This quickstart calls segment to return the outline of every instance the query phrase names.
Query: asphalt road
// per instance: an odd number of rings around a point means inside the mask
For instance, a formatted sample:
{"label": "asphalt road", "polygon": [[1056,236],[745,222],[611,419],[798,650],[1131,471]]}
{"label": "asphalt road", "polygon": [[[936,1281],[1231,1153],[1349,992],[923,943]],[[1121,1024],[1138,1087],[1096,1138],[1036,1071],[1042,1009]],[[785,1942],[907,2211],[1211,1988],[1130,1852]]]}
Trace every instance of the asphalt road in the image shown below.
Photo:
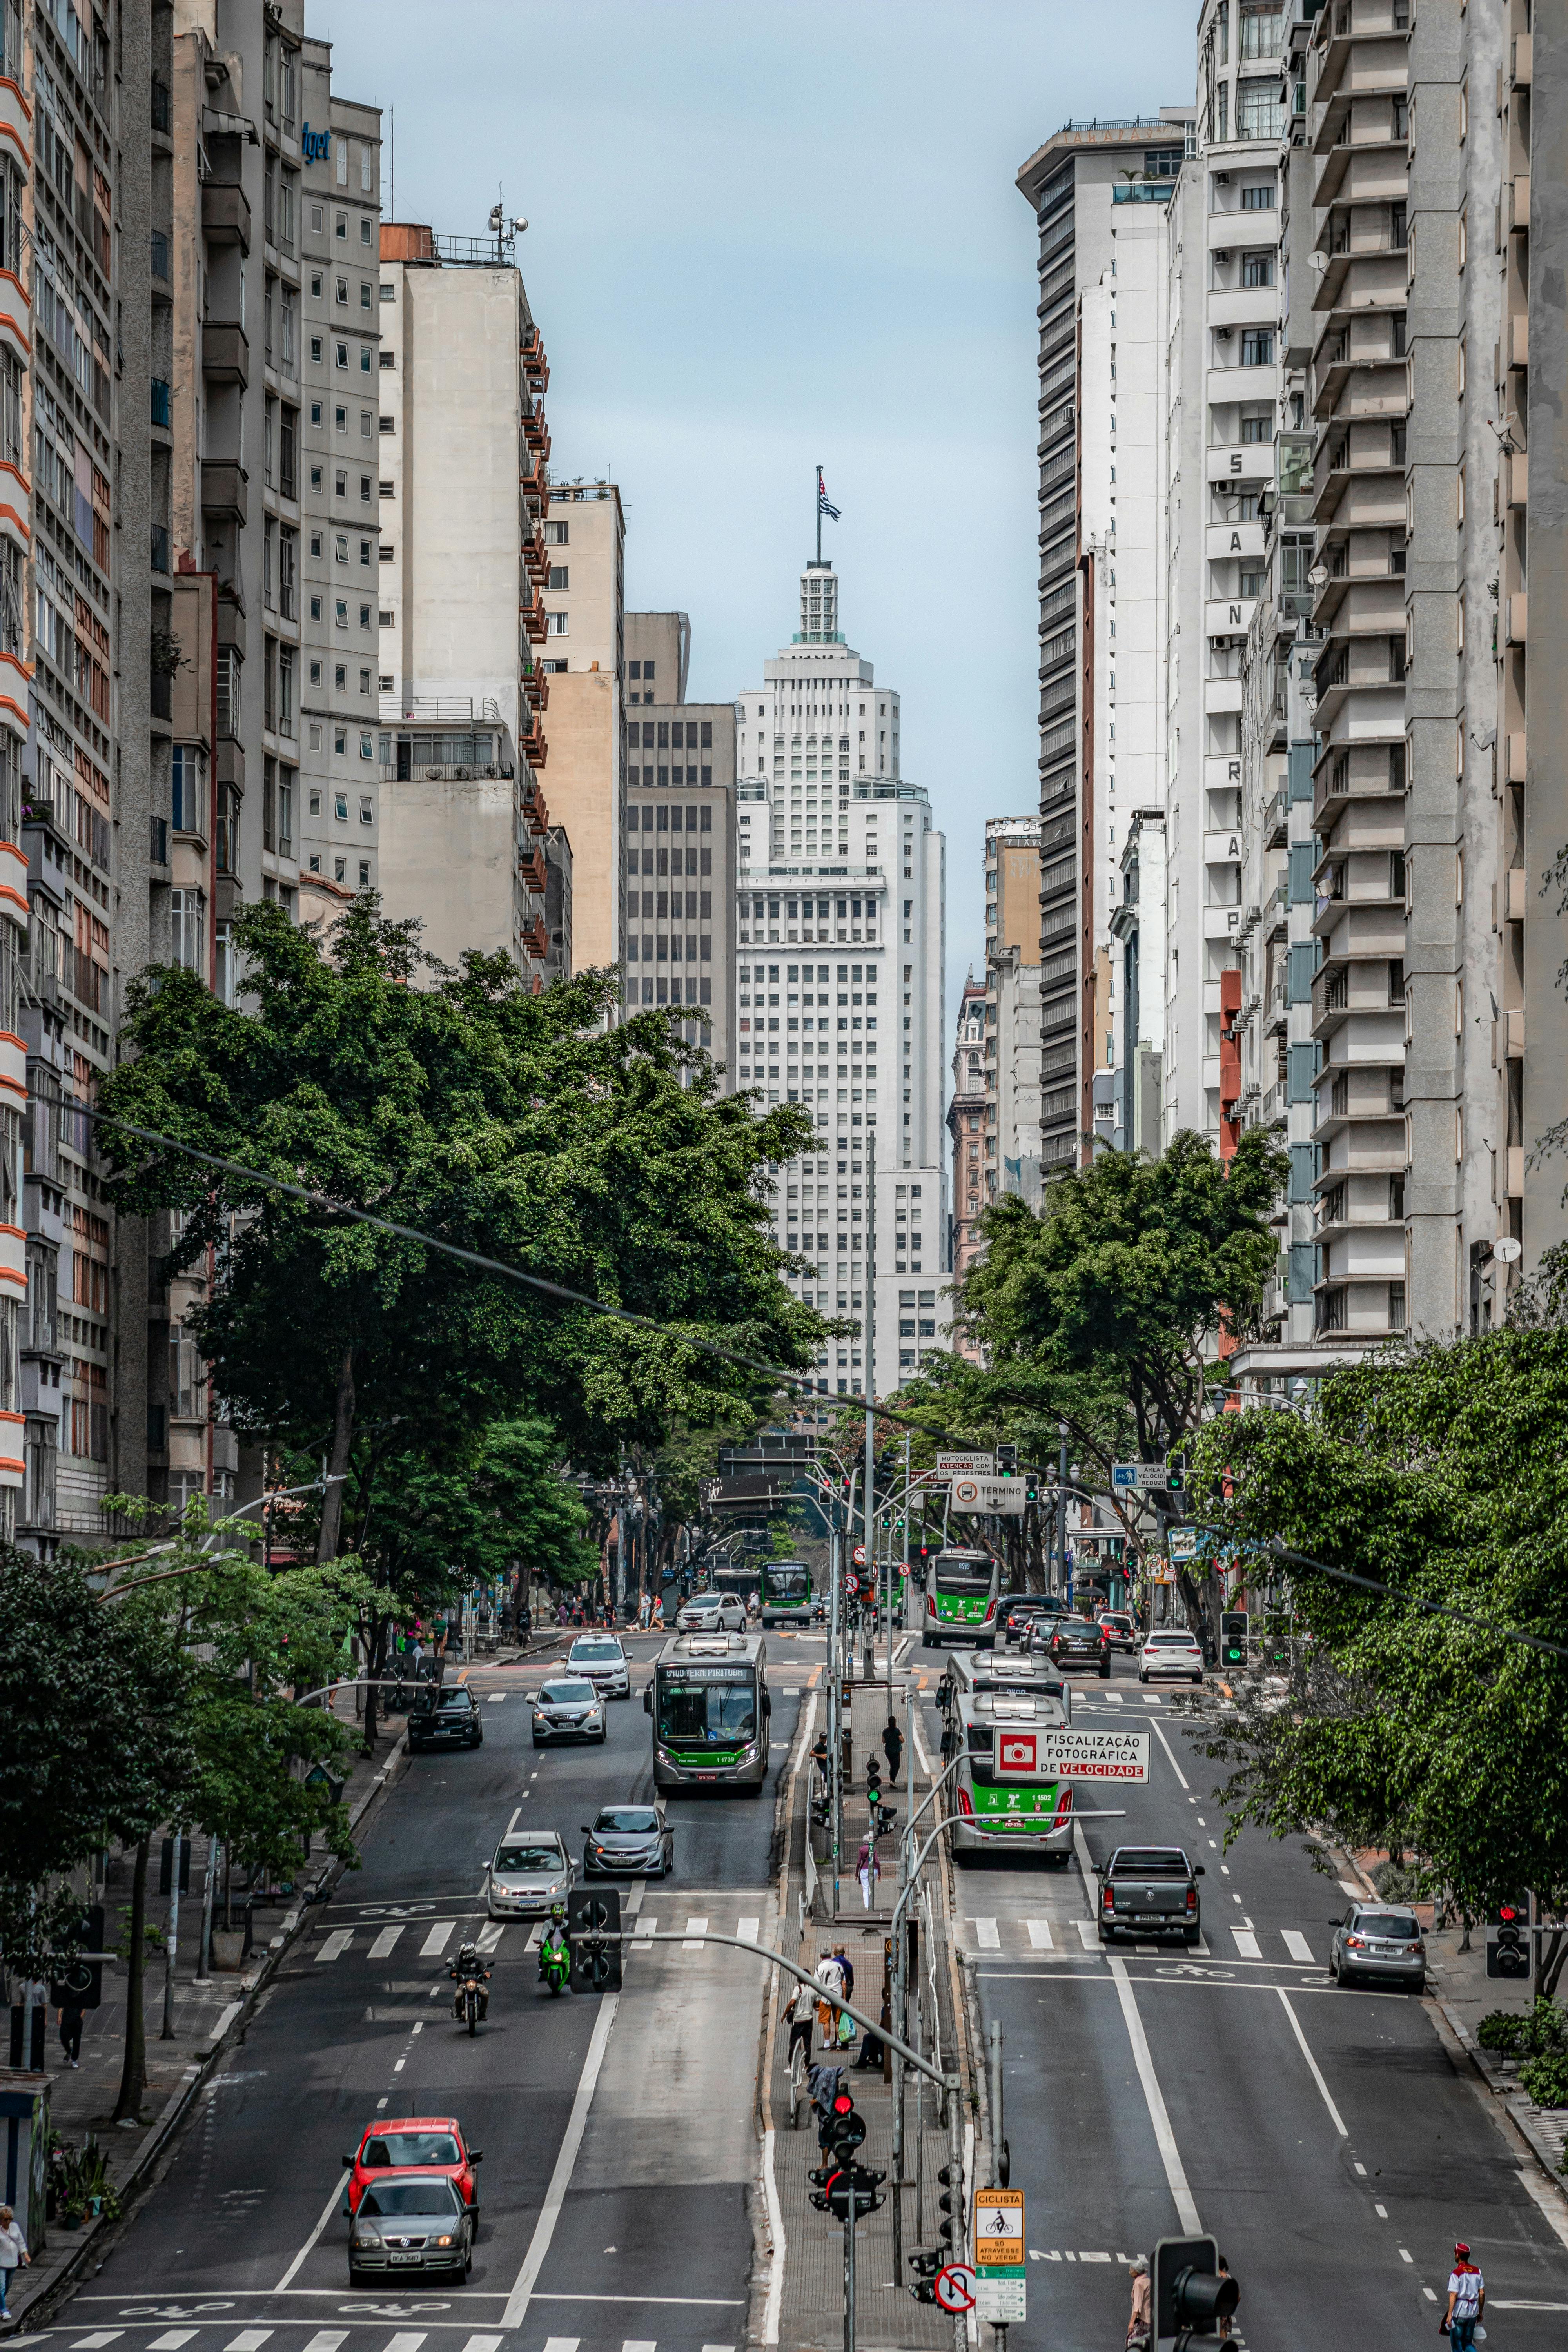
{"label": "asphalt road", "polygon": [[[1163,2235],[1212,2232],[1243,2287],[1236,2334],[1252,2348],[1367,2343],[1393,2352],[1434,2339],[1456,2236],[1469,2242],[1488,2281],[1489,2336],[1510,2352],[1548,2352],[1568,2334],[1568,2250],[1531,2192],[1534,2165],[1507,2143],[1436,2029],[1434,2006],[1406,1992],[1333,1989],[1324,1973],[1331,1916],[1343,1916],[1341,1889],[1311,1870],[1299,1846],[1248,1833],[1226,1855],[1213,1768],[1196,1754],[1166,1692],[1150,1706],[1128,1663],[1119,1662],[1110,1685],[1086,1680],[1074,1693],[1075,1721],[1154,1724],[1149,1784],[1082,1797],[1084,1807],[1125,1805],[1126,1821],[1083,1821],[1072,1870],[983,1858],[958,1872],[961,1939],[974,1956],[983,2015],[1004,2026],[1012,2184],[1026,2190],[1029,2320],[1009,2331],[1009,2352],[1081,2352],[1123,2342],[1130,2303],[1127,2262]],[[1110,1960],[1078,1933],[1092,1915],[1087,1865],[1135,1841],[1181,1843],[1203,1864],[1204,1948],[1195,1954],[1134,1948]]]}
{"label": "asphalt road", "polygon": [[[600,1801],[651,1795],[650,1732],[637,1667],[631,1702],[610,1706],[605,1747],[533,1751],[522,1696],[544,1667],[477,1668],[486,1740],[479,1752],[416,1757],[380,1809],[353,1872],[298,1942],[153,2191],[53,2330],[56,2343],[106,2352],[596,2352],[600,2346],[705,2352],[742,2342],[752,2255],[752,2106],[761,1965],[654,1946],[630,1958],[619,1996],[550,1998],[521,1921],[496,1929],[489,2019],[472,2040],[451,2021],[445,1955],[484,1927],[484,1867],[508,1822],[561,1831],[574,1852]],[[341,2158],[375,2116],[455,2115],[482,2155],[479,2238],[471,2278],[424,2291],[348,2291]],[[798,1682],[811,1663],[773,1638],[771,1777],[764,1796],[673,1801],[675,1874],[622,1899],[674,1928],[700,1915],[717,1930],[751,1918],[771,1927],[773,1796],[796,1719]],[[631,1637],[634,1658],[651,1659],[658,1640]]]}

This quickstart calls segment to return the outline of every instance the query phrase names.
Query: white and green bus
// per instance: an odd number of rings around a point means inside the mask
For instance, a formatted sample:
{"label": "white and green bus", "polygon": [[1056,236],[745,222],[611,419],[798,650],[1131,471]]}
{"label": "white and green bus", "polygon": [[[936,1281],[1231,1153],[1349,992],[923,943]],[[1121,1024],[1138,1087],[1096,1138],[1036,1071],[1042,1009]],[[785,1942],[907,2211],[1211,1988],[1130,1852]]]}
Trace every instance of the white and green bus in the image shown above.
{"label": "white and green bus", "polygon": [[923,1644],[933,1649],[970,1643],[988,1649],[994,1646],[999,1618],[999,1562],[984,1551],[955,1549],[938,1551],[928,1564],[925,1580],[923,1612]]}
{"label": "white and green bus", "polygon": [[956,1656],[938,1689],[944,1724],[944,1755],[963,1754],[952,1781],[952,1841],[955,1856],[1005,1850],[1068,1865],[1073,1850],[1073,1782],[1031,1770],[1035,1728],[1068,1726],[1071,1720],[1071,1695],[1061,1677],[1034,1659],[976,1653]]}
{"label": "white and green bus", "polygon": [[745,1603],[753,1595],[763,1627],[775,1623],[809,1625],[812,1621],[814,1600],[811,1567],[804,1561],[752,1559],[737,1565],[726,1563],[715,1566],[709,1573],[708,1590],[733,1593]]}
{"label": "white and green bus", "polygon": [[645,1707],[652,1717],[654,1785],[660,1790],[702,1786],[740,1788],[759,1794],[766,1778],[771,1698],[766,1683],[766,1643],[755,1633],[679,1633],[666,1643],[656,1662],[653,1682],[645,1692]]}

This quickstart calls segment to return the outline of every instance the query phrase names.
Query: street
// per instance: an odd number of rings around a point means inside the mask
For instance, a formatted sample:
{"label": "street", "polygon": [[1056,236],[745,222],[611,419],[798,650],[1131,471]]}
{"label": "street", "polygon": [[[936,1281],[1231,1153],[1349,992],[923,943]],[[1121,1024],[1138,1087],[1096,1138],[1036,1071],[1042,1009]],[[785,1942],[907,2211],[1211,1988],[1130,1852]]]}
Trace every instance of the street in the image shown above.
{"label": "street", "polygon": [[[1243,2287],[1236,2335],[1257,2352],[1316,2340],[1411,2347],[1435,2335],[1456,2237],[1467,2240],[1484,2273],[1496,2339],[1524,2352],[1561,2346],[1568,2306],[1568,2250],[1537,2198],[1552,2199],[1531,2157],[1508,2146],[1434,2021],[1435,2004],[1404,1992],[1334,1989],[1324,1973],[1331,1916],[1344,1909],[1341,1887],[1312,1871],[1299,1847],[1249,1833],[1226,1856],[1223,1818],[1209,1800],[1216,1769],[1196,1753],[1168,1688],[1141,1689],[1130,1662],[1117,1661],[1110,1685],[1091,1679],[1073,1689],[1075,1723],[1142,1720],[1152,1727],[1150,1782],[1110,1795],[1079,1790],[1084,1808],[1125,1804],[1126,1821],[1083,1821],[1069,1872],[979,1858],[958,1870],[960,1942],[975,1967],[983,2018],[1004,2026],[1012,2184],[1027,2196],[1029,2322],[1010,2332],[1014,2352],[1121,2343],[1129,2307],[1127,2261],[1165,2235],[1212,2231]],[[1205,1865],[1202,1944],[1194,1954],[1133,1946],[1102,1956],[1093,1928],[1092,1866],[1121,1843],[1178,1843]]]}
{"label": "street", "polygon": [[[538,1979],[528,1922],[485,1927],[483,1869],[509,1820],[560,1831],[574,1853],[599,1802],[651,1794],[649,1728],[640,1693],[658,1638],[632,1636],[633,1697],[609,1708],[605,1747],[533,1750],[522,1694],[548,1671],[538,1664],[474,1671],[486,1731],[479,1752],[413,1758],[364,1840],[364,1859],[297,1945],[142,2207],[56,2326],[61,2342],[134,2352],[498,2352],[498,2347],[732,2347],[742,2338],[752,2257],[752,2105],[763,1968],[735,1956],[658,1947],[629,1958],[620,1996],[552,1999]],[[479,2232],[468,2282],[393,2299],[347,2288],[341,2158],[376,2115],[454,2115],[482,2154]],[[772,1933],[773,1796],[797,1713],[797,1673],[783,1643],[774,1649],[772,1771],[762,1798],[673,1801],[675,1871],[668,1882],[623,1889],[623,1907],[648,1922]],[[489,2019],[471,2041],[450,2019],[446,1961],[466,1935],[482,1936],[494,1963]]]}

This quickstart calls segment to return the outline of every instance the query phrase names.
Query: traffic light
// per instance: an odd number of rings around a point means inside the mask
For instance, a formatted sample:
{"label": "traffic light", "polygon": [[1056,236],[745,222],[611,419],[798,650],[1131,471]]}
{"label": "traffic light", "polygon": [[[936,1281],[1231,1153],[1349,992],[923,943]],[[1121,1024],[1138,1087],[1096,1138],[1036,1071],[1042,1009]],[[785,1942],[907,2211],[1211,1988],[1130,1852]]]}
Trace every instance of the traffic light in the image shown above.
{"label": "traffic light", "polygon": [[597,1891],[582,1887],[571,1889],[567,1900],[566,1939],[571,1961],[570,1988],[574,1992],[599,1992],[620,1990],[622,1982],[622,1948],[617,1938],[621,1923],[618,1890]]}
{"label": "traffic light", "polygon": [[909,2266],[915,2273],[915,2282],[908,2288],[915,2300],[927,2304],[935,2304],[935,2278],[944,2263],[944,2254],[940,2252],[916,2253],[908,2257]]}
{"label": "traffic light", "polygon": [[1242,1667],[1246,1665],[1248,1626],[1248,1612],[1244,1610],[1221,1612],[1221,1663],[1227,1667]]}
{"label": "traffic light", "polygon": [[1039,1495],[1040,1482],[1040,1474],[1037,1467],[1026,1467],[1024,1474],[1026,1484],[1026,1502],[1037,1502]]}
{"label": "traffic light", "polygon": [[[49,2005],[55,2007],[68,2005],[88,2009],[101,2005],[101,1962],[79,1958],[64,1961],[49,1986]],[[75,1938],[81,1953],[99,1953],[104,1949],[105,1911],[100,1905],[83,1911],[79,1920]]]}
{"label": "traffic light", "polygon": [[1521,1979],[1529,1976],[1531,1968],[1528,1905],[1523,1897],[1500,1903],[1487,1927],[1486,1973],[1489,1979]]}
{"label": "traffic light", "polygon": [[1010,1476],[1016,1474],[1018,1466],[1018,1447],[1015,1443],[996,1445],[995,1455],[997,1474],[1003,1476]]}
{"label": "traffic light", "polygon": [[841,2221],[848,2221],[852,2198],[856,2221],[879,2210],[886,2200],[875,2193],[887,2178],[886,2172],[853,2165],[829,2168],[824,2174],[813,2173],[812,2179],[823,2179],[823,2187],[813,2192],[810,2200],[816,2210],[829,2212]]}
{"label": "traffic light", "polygon": [[1162,2239],[1156,2244],[1152,2257],[1154,2337],[1159,2344],[1173,2336],[1180,2347],[1190,2335],[1216,2336],[1215,2322],[1235,2313],[1240,2298],[1237,2280],[1219,2272],[1217,2242],[1211,2237]]}
{"label": "traffic light", "polygon": [[1172,1495],[1178,1497],[1184,1495],[1185,1490],[1185,1479],[1184,1465],[1178,1463],[1167,1463],[1166,1490]]}

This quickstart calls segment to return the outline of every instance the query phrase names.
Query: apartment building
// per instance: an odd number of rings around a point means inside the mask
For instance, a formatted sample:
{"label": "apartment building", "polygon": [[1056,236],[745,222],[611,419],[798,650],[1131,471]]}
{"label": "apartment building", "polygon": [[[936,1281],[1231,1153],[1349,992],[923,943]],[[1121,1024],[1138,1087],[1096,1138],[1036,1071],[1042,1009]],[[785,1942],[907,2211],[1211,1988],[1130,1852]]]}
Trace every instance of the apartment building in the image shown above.
{"label": "apartment building", "polygon": [[[421,918],[426,947],[448,964],[468,949],[504,953],[542,986],[552,960],[550,899],[569,879],[564,866],[551,881],[552,819],[541,780],[549,750],[543,718],[553,683],[539,666],[548,622],[542,594],[553,550],[546,544],[548,435],[542,398],[549,370],[508,231],[497,213],[490,236],[437,235],[426,224],[383,223],[378,280],[378,727],[369,760],[359,743],[344,755],[353,781],[343,784],[348,814],[306,813],[307,870],[336,857],[337,827],[362,824],[387,912]],[[579,961],[584,954],[575,905],[569,927]],[[572,837],[570,880],[580,878],[584,856]],[[497,495],[515,467],[515,495]]]}
{"label": "apartment building", "polygon": [[552,486],[550,514],[544,525],[548,567],[542,593],[547,632],[542,666],[550,681],[551,793],[552,809],[570,837],[573,850],[574,950],[580,968],[617,966],[629,953],[625,862],[620,853],[626,811],[624,520],[618,488],[613,482],[575,482]]}
{"label": "apartment building", "polygon": [[[987,987],[971,975],[966,982],[957,1012],[952,1063],[952,1089],[946,1116],[952,1154],[952,1272],[957,1287],[984,1248],[977,1221],[996,1190],[994,1157],[988,1168],[986,1157],[986,1129],[989,1107],[986,1084],[986,1059],[989,1047]],[[979,1360],[979,1351],[964,1342],[959,1351],[973,1360]]]}
{"label": "apartment building", "polygon": [[625,614],[624,622],[626,672],[625,701],[630,709],[644,703],[685,701],[689,664],[690,625],[689,615],[680,612]]}
{"label": "apartment building", "polygon": [[[1020,167],[1016,184],[1035,212],[1038,227],[1039,737],[1042,1160],[1046,1170],[1078,1163],[1091,1148],[1093,1078],[1103,1051],[1110,970],[1099,970],[1110,912],[1102,841],[1109,845],[1117,754],[1112,658],[1119,511],[1116,403],[1122,332],[1150,347],[1133,372],[1143,398],[1159,360],[1158,293],[1151,305],[1139,286],[1126,326],[1118,302],[1112,231],[1118,191],[1173,187],[1184,157],[1192,110],[1170,108],[1155,118],[1066,125]],[[1156,437],[1142,413],[1135,432],[1146,450]],[[1136,663],[1125,681],[1136,696],[1148,672]],[[1135,569],[1121,563],[1127,591],[1133,592]]]}
{"label": "apartment building", "polygon": [[985,830],[986,915],[985,1062],[987,1174],[994,1181],[989,1191],[1016,1192],[1037,1208],[1041,1191],[1040,1133],[1040,982],[1037,942],[1040,823],[1037,817],[987,819]]}
{"label": "apartment building", "polygon": [[[912,1372],[946,1329],[937,1287],[947,1253],[941,1054],[945,878],[943,837],[932,829],[927,792],[901,775],[899,695],[876,684],[873,665],[848,646],[840,627],[837,575],[818,559],[800,574],[798,630],[737,699],[737,1066],[739,1084],[764,1101],[810,1105],[819,1131],[817,1150],[779,1171],[773,1221],[776,1239],[816,1263],[816,1275],[792,1277],[808,1301],[858,1326],[818,1358],[818,1390],[887,1394]],[[873,1136],[875,1139],[875,1365],[865,1344]]]}
{"label": "apartment building", "polygon": [[[689,630],[680,637],[679,653],[626,655],[628,702],[636,696],[639,714],[626,719],[626,796],[621,892],[626,908],[624,998],[628,1008],[679,1004],[695,1009],[679,1031],[686,1043],[703,1045],[733,1079],[735,1062],[736,710],[733,704],[706,705],[663,699],[665,689],[685,684]],[[685,615],[627,615],[626,646],[658,644],[667,632],[647,625],[685,620]]]}

